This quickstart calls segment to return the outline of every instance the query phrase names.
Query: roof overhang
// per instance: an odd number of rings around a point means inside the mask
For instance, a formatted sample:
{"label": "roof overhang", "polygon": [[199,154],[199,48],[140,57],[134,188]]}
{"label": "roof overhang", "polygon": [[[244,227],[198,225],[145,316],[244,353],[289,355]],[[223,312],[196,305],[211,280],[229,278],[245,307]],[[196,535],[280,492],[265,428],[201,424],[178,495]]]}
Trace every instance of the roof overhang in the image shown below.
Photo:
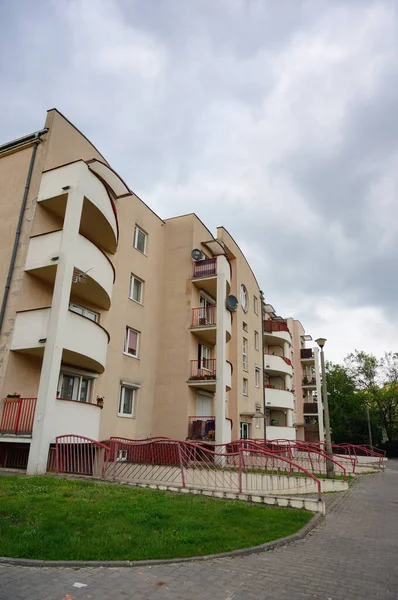
{"label": "roof overhang", "polygon": [[214,256],[224,255],[227,253],[226,252],[223,246],[220,242],[219,240],[214,239],[209,241],[203,242],[202,243],[212,254]]}
{"label": "roof overhang", "polygon": [[92,159],[87,162],[88,168],[92,171],[102,180],[105,185],[111,189],[116,198],[130,195],[131,191],[123,180],[113,169],[103,162],[96,159]]}

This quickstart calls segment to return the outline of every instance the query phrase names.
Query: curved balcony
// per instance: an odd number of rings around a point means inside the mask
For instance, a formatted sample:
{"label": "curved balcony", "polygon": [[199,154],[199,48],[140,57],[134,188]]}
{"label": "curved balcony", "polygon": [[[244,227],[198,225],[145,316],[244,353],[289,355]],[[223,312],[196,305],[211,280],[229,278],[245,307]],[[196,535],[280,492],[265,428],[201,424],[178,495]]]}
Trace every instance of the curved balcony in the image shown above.
{"label": "curved balcony", "polygon": [[272,388],[267,387],[265,391],[265,396],[266,404],[267,408],[279,408],[283,409],[294,410],[294,397],[292,392],[284,390]]}
{"label": "curved balcony", "polygon": [[296,440],[296,430],[294,427],[280,426],[272,426],[267,423],[266,432],[266,438],[268,441],[277,440],[287,440],[291,441]]}
{"label": "curved balcony", "polygon": [[[70,365],[100,373],[105,370],[106,358],[109,335],[100,325],[81,315],[68,310],[64,330],[60,333],[61,343],[63,348],[62,361]],[[36,309],[17,313],[14,329],[11,350],[39,356],[43,356],[47,337],[50,314],[51,308]]]}
{"label": "curved balcony", "polygon": [[79,190],[84,196],[84,200],[80,228],[81,233],[92,240],[99,246],[112,253],[116,251],[118,236],[118,228],[113,201],[104,185],[93,172],[89,169],[84,161],[81,160],[44,172],[42,176],[38,198],[38,202],[48,210],[63,219],[65,215],[68,194],[74,190]]}
{"label": "curved balcony", "polygon": [[67,432],[72,432],[77,436],[85,436],[95,440],[99,438],[99,433],[101,413],[101,408],[94,404],[82,402],[63,399],[56,399],[56,409],[52,415],[51,432],[54,442],[56,436],[63,435]]}
{"label": "curved balcony", "polygon": [[[191,312],[191,330],[199,339],[208,344],[212,345],[216,345],[217,325],[217,309],[216,305],[211,305],[204,307],[193,308]],[[231,338],[232,322],[231,312],[224,308],[223,309],[223,315],[225,322],[226,342],[229,342]]]}
{"label": "curved balcony", "polygon": [[232,364],[228,361],[225,362],[224,373],[224,378],[225,384],[227,391],[231,390],[232,384],[232,369],[233,371]]}
{"label": "curved balcony", "polygon": [[288,328],[285,324],[269,320],[264,321],[264,341],[269,345],[275,345],[279,341],[288,342],[290,346],[292,342],[290,332]]}
{"label": "curved balcony", "polygon": [[[106,255],[94,244],[82,235],[78,235],[73,251],[73,264],[80,272],[88,272],[83,283],[72,283],[71,291],[73,295],[105,309],[110,309],[112,292],[115,275],[114,267]],[[51,232],[31,237],[26,258],[25,271],[53,285],[55,281],[57,265],[57,259],[60,253],[62,230]]]}
{"label": "curved balcony", "polygon": [[281,356],[265,354],[264,357],[265,371],[270,375],[288,374],[288,375],[292,376],[293,371],[292,366],[290,359]]}
{"label": "curved balcony", "polygon": [[193,274],[192,281],[196,287],[205,291],[213,298],[217,298],[217,279],[218,275],[224,275],[226,282],[226,295],[230,294],[230,285],[231,271],[229,263],[225,256],[221,255],[216,257],[206,259],[198,261],[194,261],[193,266]]}

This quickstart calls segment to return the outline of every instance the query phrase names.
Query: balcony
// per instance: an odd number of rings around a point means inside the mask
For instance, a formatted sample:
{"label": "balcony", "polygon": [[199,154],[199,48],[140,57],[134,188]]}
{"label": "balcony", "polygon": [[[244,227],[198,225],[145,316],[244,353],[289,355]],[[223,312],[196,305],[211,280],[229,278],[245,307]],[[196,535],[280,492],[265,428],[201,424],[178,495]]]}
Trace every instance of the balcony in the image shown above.
{"label": "balcony", "polygon": [[265,371],[271,376],[275,375],[277,376],[281,374],[287,374],[291,376],[293,372],[291,360],[285,357],[280,356],[271,354],[265,354],[264,358],[265,360]]}
{"label": "balcony", "polygon": [[204,359],[200,360],[191,360],[191,368],[190,377],[188,381],[189,385],[200,388],[205,387],[211,391],[215,391],[216,383],[216,359]]}
{"label": "balcony", "polygon": [[291,345],[291,335],[287,325],[277,322],[269,320],[265,320],[264,323],[264,338],[267,344],[274,345],[276,340],[282,340],[287,342]]}
{"label": "balcony", "polygon": [[192,308],[191,323],[191,330],[199,339],[212,345],[216,344],[216,305],[196,308]]}
{"label": "balcony", "polygon": [[305,415],[318,414],[318,404],[314,402],[305,402],[303,405],[303,414]]}
{"label": "balcony", "polygon": [[305,365],[310,365],[315,363],[314,351],[310,347],[309,349],[303,348],[300,351],[300,358],[301,362]]}
{"label": "balcony", "polygon": [[266,439],[269,441],[280,439],[283,440],[287,440],[291,441],[296,440],[296,428],[292,427],[273,425],[267,424],[266,429]]}
{"label": "balcony", "polygon": [[207,292],[211,296],[215,298],[217,294],[217,257],[193,262],[193,284]]}
{"label": "balcony", "polygon": [[[60,342],[63,348],[62,361],[69,365],[99,373],[103,372],[105,368],[107,349],[109,335],[103,327],[91,320],[68,310],[65,321],[65,325],[59,336]],[[48,328],[51,308],[46,308],[17,312],[11,346],[10,350],[43,357],[45,344],[47,340]]]}
{"label": "balcony", "polygon": [[283,409],[294,410],[294,399],[293,395],[291,391],[284,390],[266,386],[265,396],[267,408],[279,408]]}
{"label": "balcony", "polygon": [[316,388],[316,378],[314,377],[307,377],[305,376],[302,381],[302,387],[308,389],[312,388]]}
{"label": "balcony", "polygon": [[[82,235],[78,235],[73,251],[73,263],[77,270],[84,273],[88,271],[83,283],[72,283],[71,291],[72,295],[82,299],[82,300],[108,310],[110,306],[115,273],[113,265],[107,256],[94,244]],[[54,285],[57,268],[56,258],[60,255],[60,249],[62,234],[62,230],[31,237],[26,258],[25,270],[41,280]]]}
{"label": "balcony", "polygon": [[80,226],[80,233],[92,240],[95,244],[112,253],[116,251],[118,235],[118,228],[114,204],[105,186],[89,168],[84,161],[80,160],[70,164],[44,172],[41,180],[38,198],[38,203],[62,220],[65,216],[68,195],[69,191],[79,190],[84,196],[84,200]]}
{"label": "balcony", "polygon": [[64,433],[73,431],[74,435],[87,437],[93,439],[98,439],[100,426],[101,413],[101,409],[97,404],[66,399],[57,398],[54,412],[52,416],[51,433],[54,441],[56,436],[66,434]]}
{"label": "balcony", "polygon": [[188,439],[195,440],[214,441],[215,437],[215,416],[189,416],[188,419]]}
{"label": "balcony", "polygon": [[0,425],[0,435],[26,436],[31,437],[33,426],[36,404],[37,398],[4,398],[3,410]]}

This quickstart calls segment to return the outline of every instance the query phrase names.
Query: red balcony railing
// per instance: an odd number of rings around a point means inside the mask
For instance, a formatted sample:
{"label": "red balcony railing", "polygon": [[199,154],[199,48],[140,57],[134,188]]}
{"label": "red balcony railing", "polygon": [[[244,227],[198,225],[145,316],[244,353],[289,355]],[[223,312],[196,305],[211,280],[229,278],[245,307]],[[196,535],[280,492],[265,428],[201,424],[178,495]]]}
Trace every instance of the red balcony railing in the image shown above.
{"label": "red balcony railing", "polygon": [[37,398],[5,398],[1,422],[0,425],[0,433],[5,434],[23,434],[27,435],[32,433],[36,404]]}
{"label": "red balcony railing", "polygon": [[289,328],[285,324],[269,320],[265,320],[267,321],[264,321],[264,332],[268,333],[284,331],[289,332]]}
{"label": "red balcony railing", "polygon": [[212,380],[216,379],[216,359],[203,359],[199,360],[191,360],[191,370],[190,379],[191,381],[198,380]]}
{"label": "red balcony railing", "polygon": [[287,364],[291,366],[292,366],[292,362],[289,358],[285,357],[282,357],[283,359],[286,363]]}
{"label": "red balcony railing", "polygon": [[215,437],[215,416],[189,416],[188,419],[188,438],[192,440],[205,440],[214,441]]}
{"label": "red balcony railing", "polygon": [[194,270],[193,277],[196,278],[209,277],[216,276],[217,272],[217,258],[212,258],[210,259],[206,259],[199,261],[194,262]]}
{"label": "red balcony railing", "polygon": [[303,413],[306,414],[317,414],[318,412],[318,407],[317,403],[311,402],[305,402],[303,406]]}
{"label": "red balcony railing", "polygon": [[301,349],[300,352],[300,358],[303,359],[309,359],[313,358],[313,351],[310,347],[310,349]]}
{"label": "red balcony railing", "polygon": [[216,305],[201,307],[192,309],[192,314],[191,327],[206,327],[216,325]]}

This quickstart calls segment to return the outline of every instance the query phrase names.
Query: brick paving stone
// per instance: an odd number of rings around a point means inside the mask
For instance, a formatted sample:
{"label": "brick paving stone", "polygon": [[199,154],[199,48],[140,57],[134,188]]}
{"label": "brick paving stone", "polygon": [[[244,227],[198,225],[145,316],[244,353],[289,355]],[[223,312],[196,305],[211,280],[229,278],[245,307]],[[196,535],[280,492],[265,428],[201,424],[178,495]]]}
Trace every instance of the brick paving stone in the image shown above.
{"label": "brick paving stone", "polygon": [[[348,492],[325,494],[327,518],[304,539],[269,552],[236,558],[215,559],[210,561],[130,568],[37,568],[0,565],[0,600],[267,600],[398,600],[398,461],[389,460],[385,472],[358,477]],[[78,589],[72,586],[74,582],[86,583],[87,587]]]}

